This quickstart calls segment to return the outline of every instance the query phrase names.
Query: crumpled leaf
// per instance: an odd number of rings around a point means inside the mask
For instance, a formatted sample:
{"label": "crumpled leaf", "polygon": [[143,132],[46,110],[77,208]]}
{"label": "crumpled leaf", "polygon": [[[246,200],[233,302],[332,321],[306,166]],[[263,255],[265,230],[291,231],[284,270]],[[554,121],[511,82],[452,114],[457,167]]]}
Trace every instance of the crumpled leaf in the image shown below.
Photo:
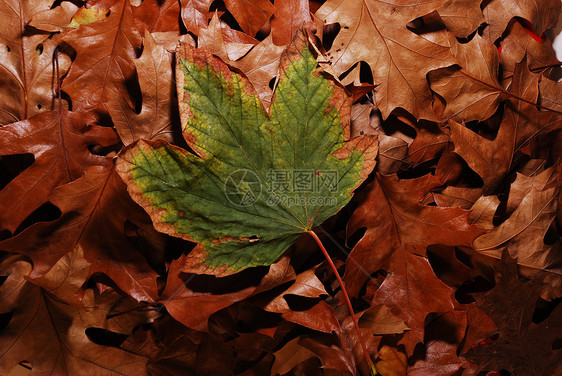
{"label": "crumpled leaf", "polygon": [[358,61],[363,61],[370,65],[376,87],[375,93],[376,103],[384,118],[388,117],[391,111],[399,107],[409,112],[417,118],[436,120],[436,116],[431,109],[432,95],[427,84],[426,75],[429,71],[453,65],[457,61],[449,54],[449,44],[427,39],[409,30],[406,26],[411,20],[425,15],[438,8],[445,1],[437,0],[414,4],[400,1],[392,3],[374,0],[367,1],[359,0],[329,0],[314,15],[325,24],[339,23],[341,28],[326,56],[332,62],[331,66],[336,73],[340,74],[347,71]]}
{"label": "crumpled leaf", "polygon": [[[4,94],[0,106],[0,124],[6,124],[30,118],[42,112],[55,109],[58,105],[55,93],[56,74],[53,62],[54,52],[57,44],[45,34],[29,30],[28,24],[35,15],[50,8],[53,0],[18,1],[14,0],[2,0],[0,4],[0,14],[2,14],[3,26],[0,36],[0,85],[3,89]],[[58,54],[60,76],[65,73],[71,62],[66,56]]]}
{"label": "crumpled leaf", "polygon": [[[339,211],[350,199],[353,191],[367,176],[373,167],[376,153],[376,138],[365,136],[349,140],[349,101],[344,91],[316,71],[316,62],[301,34],[285,54],[281,64],[281,76],[269,117],[264,111],[246,79],[228,70],[224,64],[203,51],[184,46],[179,59],[178,72],[180,90],[185,90],[180,101],[180,113],[185,126],[184,137],[198,157],[182,149],[160,143],[141,142],[122,155],[116,166],[131,194],[149,213],[159,231],[199,243],[186,260],[185,271],[218,275],[228,275],[251,266],[270,265],[300,236]],[[309,171],[311,185],[315,175],[318,181],[337,175],[337,188],[318,184],[313,196],[333,200],[333,205],[320,204],[316,201],[293,207],[289,200],[308,200],[300,186],[288,193],[272,186],[273,171]],[[212,223],[213,218],[220,219],[221,227]]]}
{"label": "crumpled leaf", "polygon": [[117,138],[113,129],[97,125],[95,115],[88,113],[63,111],[49,111],[19,122],[0,127],[0,150],[2,155],[33,154],[35,158],[33,164],[14,179],[0,192],[0,210],[3,214],[0,220],[0,228],[9,230],[13,234],[23,220],[42,204],[46,203],[52,190],[61,185],[78,179],[87,167],[95,165],[108,166],[112,163],[109,158],[94,154],[87,148],[91,145],[108,146],[118,143]]}
{"label": "crumpled leaf", "polygon": [[[105,105],[110,115],[122,142],[127,145],[139,139],[162,139],[170,141],[174,125],[174,121],[177,117],[178,111],[173,95],[175,90],[175,83],[172,76],[172,56],[161,46],[157,44],[151,34],[146,32],[144,38],[144,46],[143,53],[140,58],[134,61],[142,94],[142,110],[137,114],[126,99],[127,93],[108,90],[108,100],[105,101]],[[175,124],[177,128],[180,124]]]}
{"label": "crumpled leaf", "polygon": [[31,375],[73,375],[82,373],[86,369],[99,375],[130,374],[145,374],[146,360],[117,348],[97,345],[88,338],[86,330],[91,327],[108,329],[117,333],[130,334],[134,326],[147,321],[146,314],[133,313],[127,326],[114,325],[108,315],[112,311],[111,306],[115,304],[115,298],[103,303],[104,295],[90,297],[88,311],[80,311],[75,307],[61,302],[37,286],[25,281],[25,277],[31,268],[27,262],[17,262],[8,269],[8,279],[0,288],[1,313],[12,312],[13,316],[7,327],[3,329],[0,339],[0,346],[3,350],[0,354],[0,371],[5,375],[21,361],[30,361],[32,366]]}
{"label": "crumpled leaf", "polygon": [[469,350],[465,357],[479,364],[479,371],[505,369],[513,374],[530,375],[555,375],[562,372],[562,364],[560,360],[560,348],[553,349],[554,341],[559,340],[562,327],[562,305],[558,304],[552,311],[547,318],[538,323],[532,322],[541,282],[539,277],[526,282],[519,278],[517,270],[517,263],[505,252],[496,272],[496,285],[491,291],[473,295],[477,301],[480,308],[493,319],[499,330],[499,337],[490,344],[482,345]]}
{"label": "crumpled leaf", "polygon": [[525,0],[514,2],[507,0],[492,0],[494,1],[485,2],[482,12],[488,25],[484,30],[485,37],[492,43],[502,35],[508,24],[514,17],[518,17],[526,19],[533,25],[535,33],[540,36],[546,30],[555,26],[557,22],[561,9],[560,1],[556,0],[547,0],[541,1],[540,6],[535,1],[529,0]]}

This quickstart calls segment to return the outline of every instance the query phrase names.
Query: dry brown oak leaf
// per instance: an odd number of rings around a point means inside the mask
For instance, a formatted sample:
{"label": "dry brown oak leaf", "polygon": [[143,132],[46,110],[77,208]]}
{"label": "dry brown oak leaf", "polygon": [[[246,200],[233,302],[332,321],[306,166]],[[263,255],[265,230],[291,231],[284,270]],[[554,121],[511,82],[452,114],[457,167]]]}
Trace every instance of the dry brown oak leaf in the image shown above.
{"label": "dry brown oak leaf", "polygon": [[556,26],[561,9],[561,2],[558,0],[542,0],[538,1],[532,0],[520,0],[516,1],[508,0],[494,0],[481,3],[483,7],[482,13],[488,25],[484,30],[484,37],[492,43],[502,35],[510,22],[515,17],[519,17],[528,20],[533,27],[535,33],[540,36],[548,29]]}
{"label": "dry brown oak leaf", "polygon": [[433,90],[446,100],[446,106],[443,115],[445,119],[453,119],[459,122],[475,120],[484,120],[490,117],[496,110],[503,97],[504,90],[499,80],[499,57],[496,47],[483,38],[476,34],[470,42],[463,44],[458,43],[454,38],[450,38],[451,48],[451,53],[458,61],[457,65],[432,71],[428,75],[432,90]]}
{"label": "dry brown oak leaf", "polygon": [[110,166],[112,161],[106,157],[93,154],[88,148],[93,145],[109,146],[117,143],[118,139],[113,129],[97,125],[95,116],[90,113],[80,113],[63,110],[46,112],[22,121],[0,127],[0,155],[33,154],[35,159],[33,163],[10,182],[0,192],[0,228],[14,233],[23,220],[39,207],[48,201],[49,196],[54,188],[79,178],[87,167],[95,165]]}
{"label": "dry brown oak leaf", "polygon": [[558,131],[562,126],[562,115],[552,111],[539,111],[533,103],[537,103],[540,75],[530,72],[527,66],[526,58],[516,65],[512,82],[508,92],[510,101],[506,103],[502,120],[497,134],[493,140],[485,138],[455,122],[450,122],[451,134],[451,140],[454,144],[454,151],[464,159],[467,163],[484,181],[483,194],[492,194],[511,170],[516,156],[521,153],[520,149],[537,135]]}
{"label": "dry brown oak leaf", "polygon": [[540,42],[534,39],[524,27],[518,22],[514,22],[510,28],[509,33],[501,42],[500,62],[501,60],[503,79],[509,79],[513,76],[516,64],[523,60],[526,54],[528,64],[530,70],[536,73],[541,73],[552,67],[556,67],[561,64],[556,57],[551,41],[547,37]]}
{"label": "dry brown oak leaf", "polygon": [[[517,173],[517,178],[511,185],[507,204],[508,210],[512,208],[513,211],[507,220],[481,236],[474,240],[473,247],[478,253],[501,260],[503,250],[507,250],[510,256],[515,258],[523,274],[528,277],[535,277],[543,271],[548,273],[547,279],[540,294],[547,299],[554,299],[562,296],[562,244],[559,238],[547,245],[544,240],[556,216],[560,189],[558,181],[560,177],[556,174],[556,165],[546,170],[534,176],[527,176]],[[487,211],[494,212],[494,208],[490,207]]]}
{"label": "dry brown oak leaf", "polygon": [[156,281],[158,274],[150,265],[149,261],[157,262],[161,256],[165,236],[155,231],[147,214],[131,200],[121,179],[115,173],[112,167],[95,166],[88,169],[81,178],[53,190],[48,197],[49,201],[58,207],[62,213],[60,217],[54,221],[36,223],[16,236],[0,243],[0,249],[12,252],[23,253],[32,259],[34,264],[32,277],[39,277],[51,269],[59,259],[79,245],[83,250],[85,259],[91,264],[87,277],[97,272],[103,273],[113,280],[120,289],[139,301],[155,301],[158,297]]}
{"label": "dry brown oak leaf", "polygon": [[[30,375],[37,376],[83,374],[84,370],[97,375],[131,374],[146,375],[146,359],[113,347],[97,345],[89,339],[86,330],[90,328],[108,329],[112,332],[131,335],[133,327],[146,321],[145,316],[134,313],[125,320],[121,317],[118,324],[114,324],[108,314],[112,313],[112,307],[120,297],[112,293],[94,296],[91,289],[87,307],[80,309],[62,302],[44,290],[25,280],[31,268],[30,264],[19,260],[2,273],[8,273],[7,279],[0,287],[0,313],[4,314],[9,313],[12,317],[7,327],[3,329],[0,339],[0,373],[7,375],[19,362],[28,361],[33,366]],[[112,297],[108,301],[107,294]]]}
{"label": "dry brown oak leaf", "polygon": [[[430,13],[440,7],[446,1],[436,0],[414,3],[410,1],[400,0],[389,2],[374,0],[328,0],[314,15],[326,25],[338,22],[341,28],[326,56],[331,62],[331,66],[337,74],[344,73],[360,61],[368,63],[372,71],[374,82],[377,87],[375,91],[376,104],[385,119],[397,107],[403,108],[418,119],[437,120],[431,106],[433,100],[433,96],[427,83],[426,75],[429,71],[453,65],[457,61],[450,55],[448,42],[442,44],[425,38],[409,30],[406,26],[410,21]],[[318,30],[320,37],[322,30]]]}
{"label": "dry brown oak leaf", "polygon": [[371,274],[382,269],[388,270],[388,275],[376,293],[371,304],[384,304],[391,308],[392,313],[403,320],[410,329],[404,340],[409,355],[413,350],[415,345],[423,339],[425,315],[432,312],[446,312],[453,309],[453,290],[436,277],[428,261],[424,256],[428,246],[435,244],[455,246],[470,246],[475,238],[482,233],[481,229],[468,223],[468,211],[458,208],[444,208],[419,204],[427,194],[441,185],[438,177],[430,175],[408,180],[399,180],[396,175],[385,176],[377,174],[375,178],[358,196],[359,206],[353,214],[348,227],[348,235],[366,226],[366,232],[354,248],[348,258],[344,280],[350,295],[356,296]]}
{"label": "dry brown oak leaf", "polygon": [[175,96],[175,82],[173,78],[172,57],[163,46],[157,44],[151,34],[146,32],[144,36],[143,52],[139,59],[134,60],[142,95],[142,107],[139,113],[128,101],[126,92],[109,90],[104,102],[120,138],[124,145],[128,145],[139,139],[163,139],[171,142],[172,136],[172,129],[175,125],[179,130],[179,112]]}
{"label": "dry brown oak leaf", "polygon": [[552,375],[559,375],[562,371],[562,349],[553,347],[556,341],[560,341],[562,330],[562,305],[558,304],[548,317],[538,323],[533,322],[533,316],[541,283],[540,278],[526,281],[519,277],[517,270],[517,263],[505,253],[496,271],[496,285],[490,292],[473,295],[481,309],[493,319],[499,330],[499,337],[490,344],[479,346],[468,351],[466,357],[479,365],[479,371],[504,369],[515,375],[537,376]]}
{"label": "dry brown oak leaf", "polygon": [[83,111],[94,110],[105,113],[104,101],[112,90],[118,92],[126,92],[126,83],[134,77],[135,69],[133,60],[136,56],[136,51],[141,45],[141,37],[137,30],[130,2],[118,0],[108,0],[98,2],[93,6],[108,10],[107,18],[91,23],[81,24],[78,28],[65,31],[61,36],[62,40],[71,46],[76,52],[76,56],[63,82],[62,89],[71,96],[73,109]]}
{"label": "dry brown oak leaf", "polygon": [[[49,35],[30,28],[28,24],[33,16],[50,8],[53,2],[52,0],[35,0],[31,1],[9,0],[1,0],[0,5],[0,13],[2,17],[2,24],[0,28],[0,87],[2,87],[2,98],[0,106],[0,124],[6,124],[29,118],[39,113],[56,108],[55,102],[54,85],[57,79],[53,63],[54,52],[57,45],[53,40],[48,38]],[[59,55],[59,67],[60,75],[64,74],[70,63],[70,59],[63,55]]]}

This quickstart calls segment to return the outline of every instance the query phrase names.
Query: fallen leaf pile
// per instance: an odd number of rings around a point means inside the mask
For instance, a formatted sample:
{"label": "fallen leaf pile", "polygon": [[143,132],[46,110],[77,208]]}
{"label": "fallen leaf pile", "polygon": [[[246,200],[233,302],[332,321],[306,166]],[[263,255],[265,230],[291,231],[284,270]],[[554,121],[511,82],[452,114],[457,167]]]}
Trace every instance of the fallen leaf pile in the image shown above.
{"label": "fallen leaf pile", "polygon": [[[0,374],[7,375],[16,367],[30,367],[30,375],[369,375],[370,370],[335,275],[308,230],[316,231],[339,271],[351,298],[368,353],[380,376],[562,375],[562,207],[561,190],[562,92],[560,66],[546,32],[558,23],[561,1],[469,0],[390,1],[368,0],[92,0],[0,0]],[[316,164],[315,178],[338,170],[338,190],[323,188],[338,204],[284,208],[260,202],[233,213],[220,187],[241,183],[230,174],[249,160],[260,162],[253,171],[293,171]]]}

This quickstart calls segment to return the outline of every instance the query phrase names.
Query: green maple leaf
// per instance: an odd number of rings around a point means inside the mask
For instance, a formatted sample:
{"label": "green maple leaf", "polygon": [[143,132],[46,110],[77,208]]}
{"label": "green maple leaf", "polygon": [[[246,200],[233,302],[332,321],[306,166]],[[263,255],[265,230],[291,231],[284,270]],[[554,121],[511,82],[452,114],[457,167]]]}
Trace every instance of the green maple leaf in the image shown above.
{"label": "green maple leaf", "polygon": [[229,70],[227,66],[208,52],[183,45],[178,54],[177,79],[184,138],[196,155],[176,146],[161,142],[140,141],[121,155],[116,166],[132,197],[151,215],[156,229],[174,236],[197,242],[198,246],[189,255],[184,271],[222,276],[234,273],[248,267],[271,264],[303,234],[338,212],[351,198],[354,190],[368,175],[374,166],[377,149],[376,137],[366,136],[350,139],[349,121],[351,100],[344,90],[321,73],[302,33],[298,34],[282,57],[279,78],[269,116],[262,106],[252,86],[246,78]]}

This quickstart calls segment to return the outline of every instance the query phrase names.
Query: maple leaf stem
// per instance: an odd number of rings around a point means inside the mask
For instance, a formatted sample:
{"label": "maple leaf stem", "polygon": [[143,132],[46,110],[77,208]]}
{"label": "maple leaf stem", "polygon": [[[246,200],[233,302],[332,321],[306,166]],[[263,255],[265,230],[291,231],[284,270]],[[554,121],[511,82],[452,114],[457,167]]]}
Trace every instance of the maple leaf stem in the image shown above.
{"label": "maple leaf stem", "polygon": [[355,330],[357,334],[367,362],[373,376],[377,374],[376,369],[370,357],[365,343],[360,330],[351,302],[343,281],[340,276],[336,267],[331,258],[317,234],[312,230],[307,231],[314,239],[322,251],[327,261],[335,275],[340,286],[347,306],[354,324]]}

